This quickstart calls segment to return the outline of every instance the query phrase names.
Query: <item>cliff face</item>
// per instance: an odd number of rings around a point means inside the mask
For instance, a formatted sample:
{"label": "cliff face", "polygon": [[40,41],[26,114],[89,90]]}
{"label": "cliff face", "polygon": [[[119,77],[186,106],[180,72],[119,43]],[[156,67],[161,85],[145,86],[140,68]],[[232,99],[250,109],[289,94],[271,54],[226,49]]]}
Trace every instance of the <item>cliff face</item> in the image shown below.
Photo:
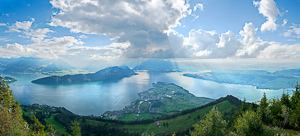
{"label": "cliff face", "polygon": [[101,70],[95,73],[85,74],[68,75],[62,76],[54,76],[42,78],[35,80],[31,81],[32,83],[45,84],[52,84],[71,83],[77,83],[93,81],[97,81],[114,80],[121,79],[125,77],[130,77],[128,76],[136,75],[136,73],[128,68],[127,66],[119,67],[120,66],[116,66],[114,67],[109,67]]}

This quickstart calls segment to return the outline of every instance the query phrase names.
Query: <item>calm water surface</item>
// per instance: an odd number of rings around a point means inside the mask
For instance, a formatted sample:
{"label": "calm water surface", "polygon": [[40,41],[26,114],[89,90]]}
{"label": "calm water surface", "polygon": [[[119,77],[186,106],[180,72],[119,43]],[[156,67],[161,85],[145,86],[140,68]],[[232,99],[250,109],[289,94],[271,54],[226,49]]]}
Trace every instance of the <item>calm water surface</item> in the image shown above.
{"label": "calm water surface", "polygon": [[[34,84],[29,81],[42,77],[41,75],[8,75],[17,79],[18,81],[10,84],[10,86],[16,99],[20,101],[21,104],[34,104],[32,103],[46,104],[52,106],[58,106],[65,107],[74,113],[81,115],[100,115],[104,112],[110,110],[116,110],[123,109],[123,107],[138,99],[138,93],[152,87],[152,83],[160,81],[174,83],[188,90],[195,95],[201,97],[207,97],[216,99],[230,94],[241,99],[245,98],[249,101],[255,101],[260,100],[264,92],[266,92],[268,98],[280,97],[282,93],[282,90],[274,90],[256,89],[255,87],[247,85],[240,85],[219,83],[182,76],[183,73],[178,72],[168,73],[156,73],[138,72],[139,74],[118,81],[104,82],[94,82],[75,84],[53,85],[44,85]],[[288,94],[292,94],[291,89]]]}

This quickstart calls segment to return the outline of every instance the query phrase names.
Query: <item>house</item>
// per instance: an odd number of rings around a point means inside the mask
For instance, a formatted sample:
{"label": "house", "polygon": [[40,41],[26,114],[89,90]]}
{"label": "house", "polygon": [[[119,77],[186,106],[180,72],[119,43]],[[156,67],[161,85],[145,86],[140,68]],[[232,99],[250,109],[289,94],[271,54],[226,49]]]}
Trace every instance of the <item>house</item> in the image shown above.
{"label": "house", "polygon": [[157,121],[157,126],[160,127],[161,127],[160,121]]}

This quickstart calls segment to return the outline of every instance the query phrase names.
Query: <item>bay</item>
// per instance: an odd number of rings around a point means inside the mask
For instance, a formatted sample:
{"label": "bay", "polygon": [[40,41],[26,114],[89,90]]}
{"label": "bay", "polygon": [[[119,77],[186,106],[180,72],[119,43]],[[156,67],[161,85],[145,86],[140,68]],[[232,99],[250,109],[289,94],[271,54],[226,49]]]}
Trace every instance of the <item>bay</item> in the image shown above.
{"label": "bay", "polygon": [[[9,84],[16,99],[22,104],[32,104],[34,103],[50,105],[51,106],[64,107],[76,114],[81,115],[94,115],[98,116],[106,111],[119,110],[125,108],[123,107],[138,99],[138,93],[146,90],[152,87],[152,83],[155,83],[159,81],[171,83],[174,83],[186,89],[198,97],[206,97],[216,99],[228,95],[232,95],[242,100],[245,97],[248,102],[260,100],[264,92],[266,92],[268,98],[273,98],[280,97],[283,91],[281,90],[256,89],[256,87],[248,85],[243,85],[219,83],[205,80],[192,78],[183,76],[181,72],[161,73],[149,73],[145,71],[141,71],[137,73],[139,74],[116,81],[98,82],[92,82],[72,84],[48,85],[32,84],[31,80],[43,77],[46,75],[1,75],[4,76],[10,76],[16,78],[18,81]],[[292,94],[292,89],[289,89],[289,94]]]}

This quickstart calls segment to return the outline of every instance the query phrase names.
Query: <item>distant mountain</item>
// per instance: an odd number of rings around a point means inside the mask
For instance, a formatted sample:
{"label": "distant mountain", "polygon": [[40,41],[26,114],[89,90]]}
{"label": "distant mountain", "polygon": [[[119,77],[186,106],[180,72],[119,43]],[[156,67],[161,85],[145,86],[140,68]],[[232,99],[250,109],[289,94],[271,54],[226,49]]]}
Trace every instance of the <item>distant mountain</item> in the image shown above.
{"label": "distant mountain", "polygon": [[47,66],[42,70],[43,72],[54,71],[60,71],[65,70],[74,69],[71,65],[62,60],[58,60],[54,62],[53,63]]}
{"label": "distant mountain", "polygon": [[[33,74],[45,72],[51,72],[67,70],[73,69],[74,68],[67,63],[62,60],[52,60],[37,58],[26,58],[22,57],[24,58],[9,59],[9,61],[4,59],[2,59],[3,70],[1,71],[4,73],[9,73],[28,74]],[[0,61],[1,63],[1,59]]]}
{"label": "distant mountain", "polygon": [[273,75],[276,76],[288,76],[295,77],[295,76],[299,77],[300,75],[300,69],[286,69],[288,70],[283,70],[274,72]]}
{"label": "distant mountain", "polygon": [[95,73],[85,74],[68,75],[62,76],[54,76],[42,78],[35,80],[31,81],[32,83],[45,84],[54,84],[73,83],[77,83],[93,81],[97,81],[116,80],[121,79],[125,77],[129,77],[136,74],[135,72],[131,70],[126,66],[118,67],[120,66],[117,66],[113,67],[109,67],[101,70]]}
{"label": "distant mountain", "polygon": [[148,60],[143,62],[139,65],[134,67],[133,69],[134,71],[141,70],[147,70],[151,72],[175,72],[179,71],[179,70],[176,63],[174,62],[173,62],[166,60]]}
{"label": "distant mountain", "polygon": [[218,70],[210,72],[190,73],[186,73],[182,75],[184,76],[201,79],[206,80],[208,80],[221,83],[238,84],[247,85],[252,85],[258,87],[256,88],[265,89],[281,89],[292,88],[296,85],[296,81],[300,81],[300,69],[287,69],[289,70],[285,70],[277,71],[273,73],[263,70]]}

